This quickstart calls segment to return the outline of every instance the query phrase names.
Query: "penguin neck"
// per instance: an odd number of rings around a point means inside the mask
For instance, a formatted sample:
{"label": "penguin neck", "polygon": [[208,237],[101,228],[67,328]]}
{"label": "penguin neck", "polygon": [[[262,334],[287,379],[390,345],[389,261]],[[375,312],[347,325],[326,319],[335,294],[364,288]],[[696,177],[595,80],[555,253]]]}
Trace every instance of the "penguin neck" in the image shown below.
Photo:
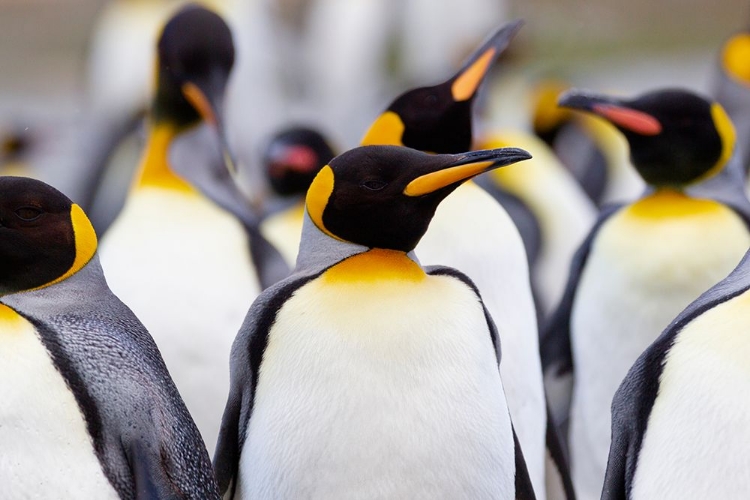
{"label": "penguin neck", "polygon": [[36,317],[43,315],[52,316],[81,310],[83,306],[81,302],[82,297],[95,296],[103,300],[106,295],[111,295],[111,292],[107,286],[97,253],[80,270],[64,280],[48,286],[27,291],[18,292],[0,297],[0,303],[4,304],[19,312],[32,314]]}
{"label": "penguin neck", "polygon": [[398,254],[408,259],[421,268],[419,261],[413,251],[408,253],[379,249],[372,249],[366,246],[337,239],[326,234],[317,227],[305,209],[304,215],[301,241],[295,269],[295,273],[326,269],[350,257],[372,251],[372,255],[387,255],[392,256]]}
{"label": "penguin neck", "polygon": [[173,171],[169,163],[169,152],[171,144],[181,131],[178,127],[171,123],[162,121],[151,121],[149,126],[147,143],[141,161],[138,174],[133,189],[140,189],[148,187],[153,187],[191,193],[197,192],[191,185]]}
{"label": "penguin neck", "polygon": [[629,209],[630,213],[643,218],[658,219],[688,216],[693,216],[716,210],[719,204],[711,200],[698,198],[694,198],[685,193],[682,189],[670,187],[659,187],[652,193],[640,199],[631,205]]}

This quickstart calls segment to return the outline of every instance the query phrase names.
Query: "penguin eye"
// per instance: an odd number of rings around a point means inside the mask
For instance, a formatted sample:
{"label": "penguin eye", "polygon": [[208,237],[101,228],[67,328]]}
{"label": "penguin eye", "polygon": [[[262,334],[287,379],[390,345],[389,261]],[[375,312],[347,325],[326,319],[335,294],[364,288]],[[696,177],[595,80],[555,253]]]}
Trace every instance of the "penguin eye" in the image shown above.
{"label": "penguin eye", "polygon": [[25,221],[32,221],[36,219],[41,216],[42,212],[40,209],[33,207],[22,207],[16,210],[15,209],[15,214],[21,219]]}
{"label": "penguin eye", "polygon": [[425,104],[429,106],[433,106],[437,104],[438,100],[438,96],[433,93],[431,93],[426,96],[425,100]]}
{"label": "penguin eye", "polygon": [[388,183],[384,181],[380,180],[368,180],[361,183],[361,187],[371,191],[377,191],[381,190],[386,187]]}

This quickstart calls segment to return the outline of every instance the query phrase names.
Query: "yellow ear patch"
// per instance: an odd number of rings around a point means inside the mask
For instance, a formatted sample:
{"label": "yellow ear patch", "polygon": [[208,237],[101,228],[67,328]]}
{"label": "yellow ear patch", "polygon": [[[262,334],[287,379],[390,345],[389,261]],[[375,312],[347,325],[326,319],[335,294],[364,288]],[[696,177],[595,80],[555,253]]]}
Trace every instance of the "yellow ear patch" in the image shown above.
{"label": "yellow ear patch", "polygon": [[318,173],[309,187],[306,197],[306,203],[307,211],[311,219],[318,228],[326,234],[334,238],[342,240],[328,231],[323,222],[323,213],[327,205],[334,188],[334,174],[332,169],[329,165],[325,165]]}
{"label": "yellow ear patch", "polygon": [[482,173],[488,168],[494,164],[490,160],[484,162],[472,163],[448,168],[423,175],[411,181],[404,190],[404,194],[408,196],[419,196],[431,193],[450,185],[473,177]]}
{"label": "yellow ear patch", "polygon": [[741,34],[733,37],[725,44],[722,53],[722,65],[727,74],[732,78],[742,84],[750,85],[750,34]]}
{"label": "yellow ear patch", "polygon": [[464,101],[472,97],[476,91],[478,87],[488,70],[496,51],[494,48],[490,48],[464,71],[454,82],[451,88],[453,98],[457,101]]}
{"label": "yellow ear patch", "polygon": [[376,120],[370,127],[361,141],[360,146],[375,145],[386,145],[403,146],[402,138],[405,128],[405,126],[399,115],[392,111],[386,111],[376,119]]}
{"label": "yellow ear patch", "polygon": [[80,270],[92,259],[96,252],[98,246],[96,233],[88,218],[80,206],[76,204],[72,204],[70,212],[71,222],[74,234],[75,250],[75,257],[72,265],[65,274],[50,282],[38,288],[43,288],[60,282],[68,278],[76,273]]}
{"label": "yellow ear patch", "polygon": [[717,103],[713,103],[711,107],[711,112],[714,123],[722,142],[722,153],[716,167],[718,172],[729,160],[734,152],[736,141],[736,130],[731,120],[722,106]]}

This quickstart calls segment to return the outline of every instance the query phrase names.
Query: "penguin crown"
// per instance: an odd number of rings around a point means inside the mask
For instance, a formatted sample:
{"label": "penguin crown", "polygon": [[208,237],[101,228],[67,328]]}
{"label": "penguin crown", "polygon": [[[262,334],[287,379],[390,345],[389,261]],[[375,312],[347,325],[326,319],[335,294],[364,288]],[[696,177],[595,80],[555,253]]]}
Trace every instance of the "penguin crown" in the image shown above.
{"label": "penguin crown", "polygon": [[94,256],[97,246],[96,234],[87,217],[80,208],[59,191],[40,181],[21,177],[0,177],[0,295],[35,289],[56,283],[76,273]]}
{"label": "penguin crown", "polygon": [[282,130],[274,136],[263,153],[263,161],[267,177],[271,186],[281,196],[300,195],[305,193],[320,169],[327,164],[335,156],[331,147],[321,133],[309,127],[297,126]]}
{"label": "penguin crown", "polygon": [[576,90],[565,93],[559,100],[560,106],[588,111],[598,115],[614,124],[625,136],[629,143],[632,163],[647,183],[656,186],[668,186],[679,187],[702,180],[719,172],[731,157],[735,144],[735,130],[722,106],[688,91],[679,89],[666,89],[647,93],[631,100],[617,98]]}
{"label": "penguin crown", "polygon": [[[197,121],[202,107],[210,106],[215,107],[215,101],[223,94],[234,62],[235,54],[231,31],[220,15],[197,5],[192,4],[183,8],[168,21],[161,34],[158,44],[158,72],[157,93],[154,104],[154,113],[156,118],[164,117],[183,125]],[[196,96],[197,91],[202,95]]]}
{"label": "penguin crown", "polygon": [[319,172],[308,191],[306,201],[309,217],[319,229],[333,238],[370,247],[406,251],[412,251],[425,232],[439,203],[462,183],[470,178],[495,168],[531,158],[525,150],[508,148],[451,155],[432,155],[407,148],[391,146],[366,146],[351,150],[335,158]]}

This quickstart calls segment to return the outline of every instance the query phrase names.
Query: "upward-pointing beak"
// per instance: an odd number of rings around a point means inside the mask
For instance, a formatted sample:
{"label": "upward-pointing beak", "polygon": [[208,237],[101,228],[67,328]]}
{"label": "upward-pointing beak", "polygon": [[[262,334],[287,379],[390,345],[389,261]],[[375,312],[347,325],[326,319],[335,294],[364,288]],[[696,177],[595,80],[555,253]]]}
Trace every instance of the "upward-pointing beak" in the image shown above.
{"label": "upward-pointing beak", "polygon": [[475,151],[458,155],[436,155],[432,157],[435,161],[425,163],[425,171],[415,172],[419,175],[410,182],[403,191],[405,195],[413,197],[429,194],[450,186],[461,183],[476,176],[497,168],[530,159],[532,157],[527,151],[517,148],[499,148],[501,149]]}
{"label": "upward-pointing beak", "polygon": [[237,174],[236,162],[229,147],[224,121],[223,108],[223,98],[226,85],[226,78],[219,76],[208,79],[204,82],[187,82],[182,85],[182,93],[189,103],[194,107],[205,123],[214,128],[217,132],[224,165],[233,177]]}
{"label": "upward-pointing beak", "polygon": [[662,130],[662,126],[658,119],[647,113],[631,108],[625,101],[604,95],[573,89],[563,94],[558,101],[558,105],[562,107],[587,111],[602,117],[621,129],[645,136],[658,135]]}
{"label": "upward-pointing beak", "polygon": [[480,85],[494,62],[505,49],[524,24],[523,20],[517,20],[506,25],[488,38],[479,49],[472,54],[460,70],[451,80],[451,92],[454,99],[459,102],[469,100],[475,96]]}

